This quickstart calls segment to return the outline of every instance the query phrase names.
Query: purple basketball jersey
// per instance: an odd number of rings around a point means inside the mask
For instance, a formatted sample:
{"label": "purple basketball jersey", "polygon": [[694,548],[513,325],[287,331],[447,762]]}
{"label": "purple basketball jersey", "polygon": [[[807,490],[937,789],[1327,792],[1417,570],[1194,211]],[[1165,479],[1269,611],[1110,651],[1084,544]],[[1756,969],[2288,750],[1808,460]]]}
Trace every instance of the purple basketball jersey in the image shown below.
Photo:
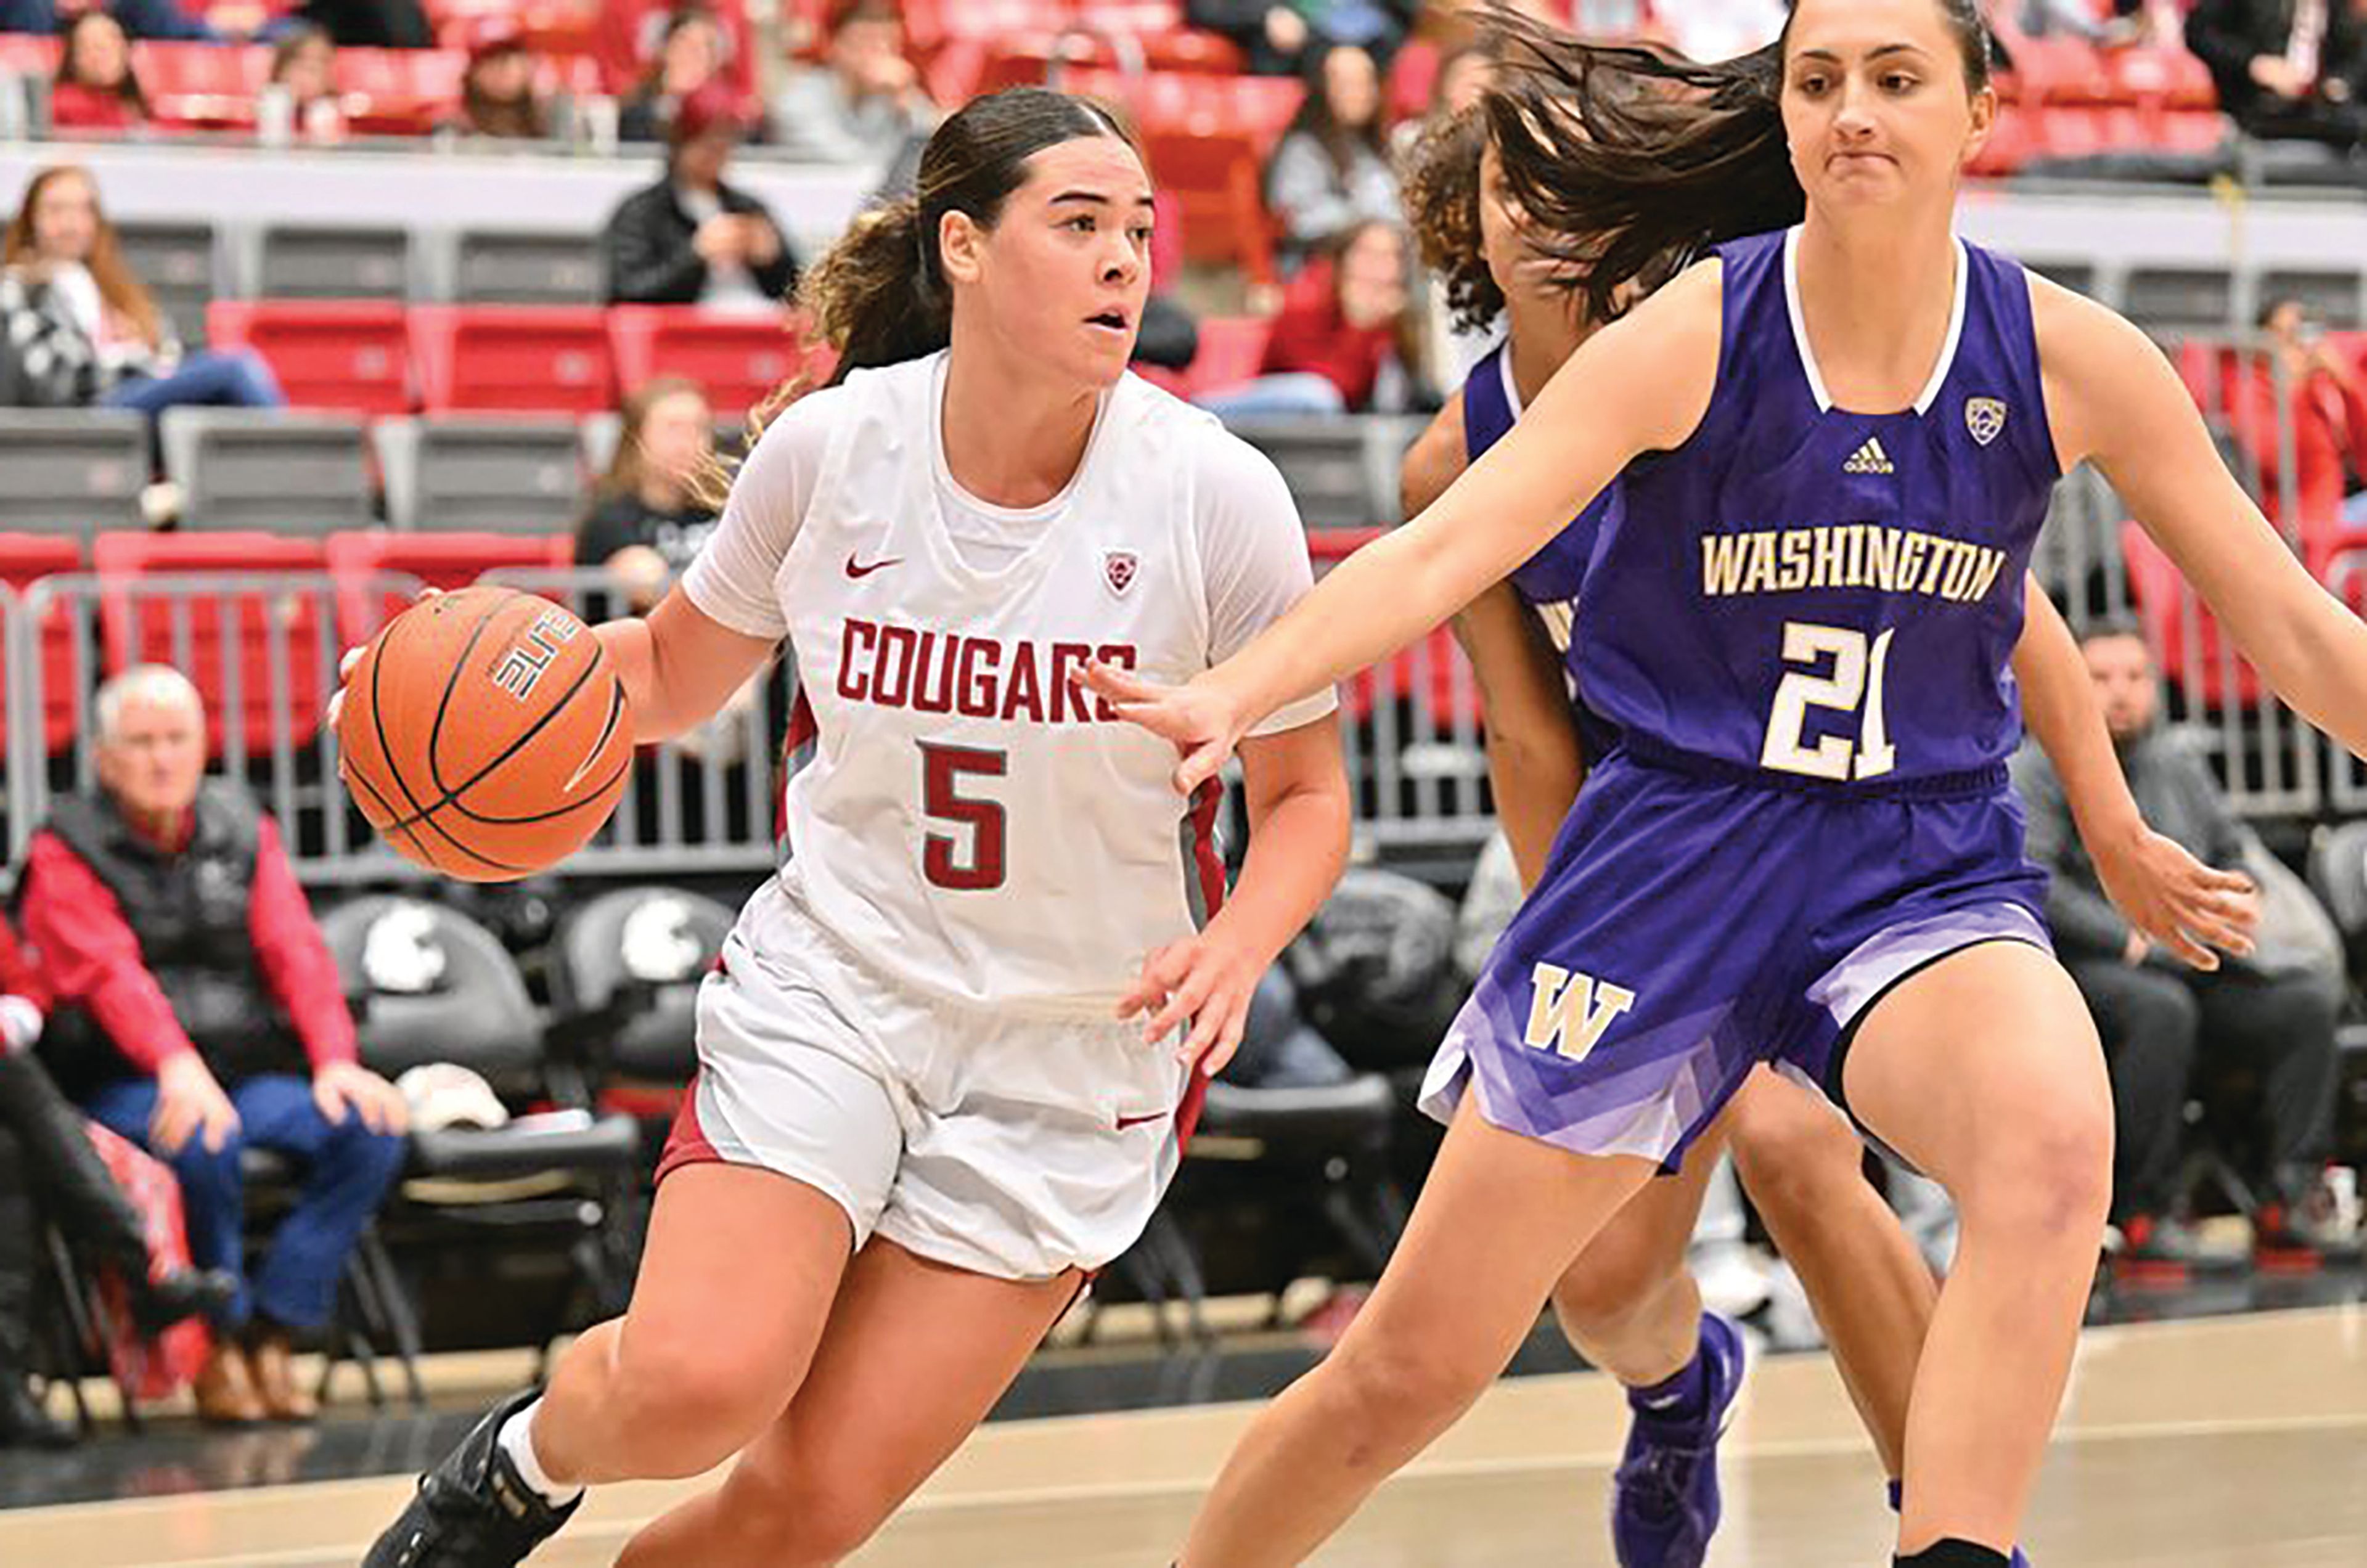
{"label": "purple basketball jersey", "polygon": [[2018,265],[1960,243],[1950,333],[1929,381],[1909,410],[1863,415],[1832,406],[1806,338],[1796,291],[1796,230],[1722,245],[1724,316],[1718,382],[1699,428],[1680,448],[1631,463],[1589,569],[1620,589],[1590,601],[1573,660],[1588,699],[1643,755],[1739,771],[1775,785],[1808,780],[1874,792],[1916,790],[1998,773],[2021,739],[2018,698],[2008,664],[2022,627],[2023,574],[2058,471],[2043,400],[2025,276]]}

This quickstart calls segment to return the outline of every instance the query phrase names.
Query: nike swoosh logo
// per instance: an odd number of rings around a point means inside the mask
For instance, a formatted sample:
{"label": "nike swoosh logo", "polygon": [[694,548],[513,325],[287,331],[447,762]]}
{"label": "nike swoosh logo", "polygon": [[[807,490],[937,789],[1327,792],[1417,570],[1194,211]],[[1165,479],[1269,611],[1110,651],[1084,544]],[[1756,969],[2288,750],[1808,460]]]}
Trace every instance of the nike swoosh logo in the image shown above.
{"label": "nike swoosh logo", "polygon": [[845,575],[852,580],[860,580],[877,571],[900,564],[900,558],[889,558],[867,564],[859,564],[855,557],[850,555],[844,566]]}
{"label": "nike swoosh logo", "polygon": [[1141,1115],[1130,1116],[1122,1115],[1116,1118],[1116,1130],[1125,1131],[1144,1124],[1170,1120],[1172,1113],[1163,1111]]}

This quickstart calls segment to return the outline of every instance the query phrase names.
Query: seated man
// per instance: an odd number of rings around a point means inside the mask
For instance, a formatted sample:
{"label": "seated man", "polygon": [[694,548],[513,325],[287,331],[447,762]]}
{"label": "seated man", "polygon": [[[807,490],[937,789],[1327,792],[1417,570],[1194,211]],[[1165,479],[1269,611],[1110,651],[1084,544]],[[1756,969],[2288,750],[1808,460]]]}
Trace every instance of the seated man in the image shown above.
{"label": "seated man", "polygon": [[[2107,898],[2074,829],[2062,787],[2043,755],[2025,746],[2013,769],[2028,811],[2027,854],[2052,874],[2048,912],[2057,950],[2094,1011],[2108,1054],[2119,1122],[2115,1214],[2128,1243],[2126,1261],[2173,1266],[2192,1261],[2192,1242],[2174,1221],[2184,1107],[2199,1059],[2215,1069],[2235,1066],[2260,1085],[2259,1168],[2247,1173],[2264,1198],[2256,1221],[2255,1253],[2268,1262],[2307,1263],[2316,1257],[2319,1237],[2310,1217],[2330,1147],[2337,1078],[2335,1028],[2343,991],[2339,957],[2329,965],[2300,920],[2264,919],[2257,950],[2207,973],[2184,967],[2135,934]],[[2089,632],[2081,643],[2124,773],[2146,822],[2209,865],[2242,869],[2247,839],[2204,758],[2185,736],[2159,723],[2160,693],[2148,646],[2133,628],[2112,626]]]}
{"label": "seated man", "polygon": [[770,140],[789,156],[810,162],[885,168],[915,137],[924,138],[941,118],[907,52],[900,0],[832,0],[825,18],[825,45],[821,63],[790,62],[770,110]]}
{"label": "seated man", "polygon": [[[177,671],[143,665],[110,679],[96,699],[96,793],[60,798],[28,848],[18,908],[24,934],[48,968],[56,1000],[43,1055],[98,1122],[171,1163],[182,1188],[192,1254],[199,1267],[224,1269],[242,1282],[224,1320],[243,1333],[223,1336],[197,1384],[200,1415],[222,1422],[309,1418],[313,1408],[290,1374],[289,1335],[317,1331],[330,1319],[345,1262],[404,1161],[403,1103],[391,1086],[357,1063],[355,1032],[338,977],[273,824],[236,784],[204,781],[205,725],[201,696]],[[243,1143],[283,1152],[303,1168],[303,1187],[250,1286],[243,1269]]]}
{"label": "seated man", "polygon": [[134,1322],[152,1334],[197,1312],[220,1313],[235,1298],[236,1282],[227,1275],[179,1268],[153,1275],[142,1217],[115,1181],[92,1143],[82,1118],[31,1053],[42,1032],[48,988],[4,920],[0,920],[0,1449],[18,1445],[61,1448],[76,1441],[76,1430],[53,1419],[30,1397],[24,1381],[31,1362],[41,1219],[54,1222],[78,1251],[115,1270],[125,1285]]}

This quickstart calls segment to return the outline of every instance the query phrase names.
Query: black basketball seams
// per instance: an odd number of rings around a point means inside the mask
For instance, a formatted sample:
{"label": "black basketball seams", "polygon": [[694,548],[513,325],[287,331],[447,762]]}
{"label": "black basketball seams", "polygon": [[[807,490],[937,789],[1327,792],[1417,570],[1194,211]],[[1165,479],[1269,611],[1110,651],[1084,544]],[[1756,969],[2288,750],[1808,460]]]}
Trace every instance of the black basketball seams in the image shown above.
{"label": "black basketball seams", "polygon": [[[436,859],[433,848],[422,839],[418,829],[422,826],[434,829],[437,839],[489,868],[525,874],[530,868],[511,866],[485,856],[454,839],[434,820],[433,816],[397,819],[390,810],[388,823],[376,829],[383,835],[400,833],[432,863]],[[367,776],[349,774],[349,781],[367,792],[382,807],[393,807],[381,791]]]}
{"label": "black basketball seams", "polygon": [[[544,812],[515,817],[490,816],[470,808],[463,799],[452,796],[430,810],[440,810],[447,805],[468,821],[494,826],[525,825],[558,819],[590,807],[606,804],[605,797],[631,768],[632,759],[629,750],[621,763],[590,793],[569,804]],[[610,716],[592,750],[595,756],[617,729],[624,701],[621,682],[612,679]],[[462,794],[470,786],[461,786]]]}

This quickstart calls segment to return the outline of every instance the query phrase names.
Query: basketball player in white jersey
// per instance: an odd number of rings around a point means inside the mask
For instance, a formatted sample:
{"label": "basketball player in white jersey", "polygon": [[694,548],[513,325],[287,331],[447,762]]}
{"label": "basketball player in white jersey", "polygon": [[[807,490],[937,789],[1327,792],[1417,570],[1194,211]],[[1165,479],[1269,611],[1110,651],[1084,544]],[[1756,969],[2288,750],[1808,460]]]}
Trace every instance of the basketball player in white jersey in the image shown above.
{"label": "basketball player in white jersey", "polygon": [[764,433],[733,485],[723,522],[680,586],[648,619],[599,627],[646,740],[700,722],[788,638],[798,666],[783,870],[751,899],[699,1000],[700,1073],[665,1154],[648,1247],[628,1315],[593,1329],[561,1358],[547,1390],[505,1401],[436,1469],[366,1560],[370,1566],[514,1564],[563,1524],[590,1483],[695,1475],[739,1454],[725,1483],[641,1530],[621,1561],[712,1567],[832,1563],[855,1551],[977,1425],[1087,1277],[1136,1239],[1176,1165],[1204,1077],[1232,1053],[1254,982],[1331,887],[1346,852],[1349,805],[1329,694],[1283,710],[1242,750],[1252,841],[1236,897],[1223,903],[1210,790],[1178,807],[1169,745],[1122,722],[1071,679],[1095,660],[1181,682],[1240,649],[1308,587],[1304,534],[1278,473],[1209,418],[1124,373],[1147,290],[1151,192],[1137,152],[1102,110],[1036,88],[975,100],[934,133],[912,199],[865,216],[811,277],[808,299],[855,374],[791,405]]}

